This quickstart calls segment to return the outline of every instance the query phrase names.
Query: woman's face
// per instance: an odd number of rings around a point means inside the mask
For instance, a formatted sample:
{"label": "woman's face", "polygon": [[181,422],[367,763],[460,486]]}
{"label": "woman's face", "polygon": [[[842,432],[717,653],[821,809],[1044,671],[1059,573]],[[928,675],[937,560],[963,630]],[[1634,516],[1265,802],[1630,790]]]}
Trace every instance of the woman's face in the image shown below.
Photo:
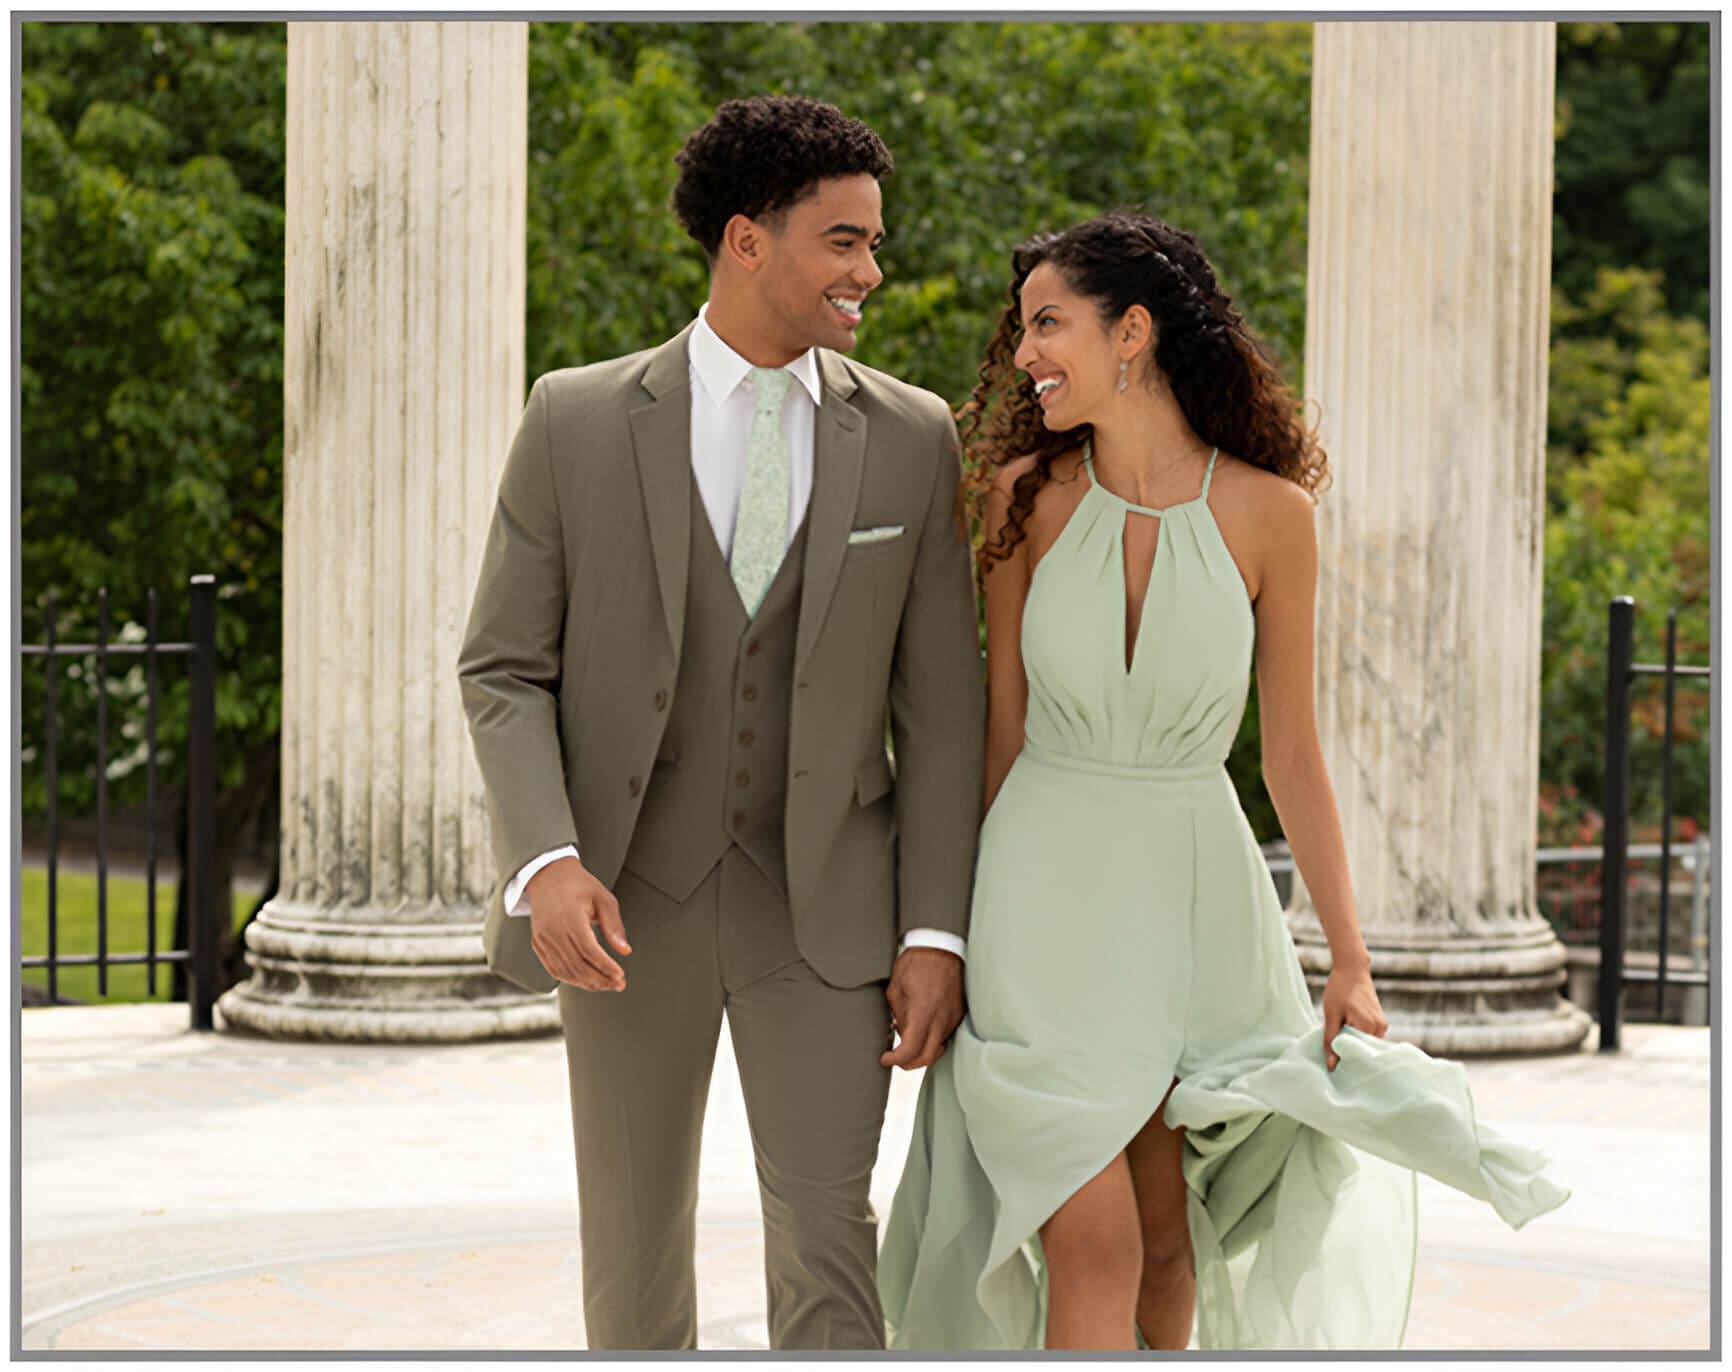
{"label": "woman's face", "polygon": [[1045,261],[1031,270],[1019,294],[1024,335],[1013,359],[1014,365],[1029,374],[1048,429],[1061,432],[1091,421],[1116,396],[1120,360],[1112,332],[1103,325],[1095,302],[1070,290],[1059,271]]}

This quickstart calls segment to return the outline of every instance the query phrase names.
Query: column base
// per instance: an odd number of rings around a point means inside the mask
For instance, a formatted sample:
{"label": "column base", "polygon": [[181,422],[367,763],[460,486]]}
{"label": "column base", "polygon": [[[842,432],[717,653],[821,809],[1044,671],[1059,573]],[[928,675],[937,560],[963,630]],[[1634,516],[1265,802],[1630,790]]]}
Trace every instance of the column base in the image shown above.
{"label": "column base", "polygon": [[[1566,950],[1548,925],[1536,920],[1499,934],[1366,931],[1377,995],[1390,1024],[1388,1037],[1443,1057],[1560,1052],[1578,1048],[1593,1022],[1586,1010],[1567,1001],[1558,992],[1567,979]],[[1290,914],[1289,923],[1313,1001],[1319,1005],[1332,962],[1324,935],[1312,912]]]}
{"label": "column base", "polygon": [[430,907],[422,918],[404,910],[335,912],[272,900],[246,931],[246,960],[254,974],[218,999],[217,1010],[223,1028],[247,1030],[274,1038],[377,1043],[463,1042],[549,1035],[560,1031],[558,1003],[555,996],[526,992],[486,968],[478,921],[453,922],[447,906]]}

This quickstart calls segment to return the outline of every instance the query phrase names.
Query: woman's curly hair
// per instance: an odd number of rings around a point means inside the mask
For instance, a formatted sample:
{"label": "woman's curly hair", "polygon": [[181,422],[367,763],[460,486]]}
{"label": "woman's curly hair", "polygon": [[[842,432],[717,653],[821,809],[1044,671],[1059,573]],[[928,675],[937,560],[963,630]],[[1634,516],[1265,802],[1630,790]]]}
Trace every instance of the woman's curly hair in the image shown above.
{"label": "woman's curly hair", "polygon": [[719,106],[710,121],[691,134],[673,159],[681,170],[670,200],[677,219],[713,263],[727,222],[737,213],[758,220],[799,202],[819,180],[862,174],[881,179],[893,170],[892,156],[878,135],[862,121],[848,117],[835,106],[799,95],[730,99]]}
{"label": "woman's curly hair", "polygon": [[1315,495],[1327,476],[1327,457],[1302,419],[1302,406],[1220,286],[1194,235],[1139,211],[1114,211],[1061,232],[1037,235],[1014,249],[1008,303],[978,371],[979,381],[958,414],[967,461],[970,504],[984,526],[984,503],[999,469],[1020,457],[1035,456],[1035,465],[1015,482],[1008,520],[997,539],[981,548],[978,571],[983,579],[993,562],[1007,559],[1024,537],[1037,492],[1050,480],[1053,460],[1080,445],[1092,430],[1088,424],[1061,433],[1046,429],[1030,378],[1012,362],[1022,339],[1020,295],[1028,276],[1040,263],[1051,263],[1071,290],[1096,302],[1102,322],[1112,325],[1134,304],[1144,305],[1154,321],[1154,365],[1167,380],[1188,423],[1200,438],[1226,452],[1291,480]]}

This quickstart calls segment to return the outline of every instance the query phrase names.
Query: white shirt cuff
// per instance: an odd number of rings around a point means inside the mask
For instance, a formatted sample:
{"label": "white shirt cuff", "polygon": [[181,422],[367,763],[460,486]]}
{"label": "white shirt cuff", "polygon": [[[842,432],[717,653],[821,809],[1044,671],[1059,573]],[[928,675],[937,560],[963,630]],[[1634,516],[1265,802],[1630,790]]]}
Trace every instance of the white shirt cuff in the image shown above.
{"label": "white shirt cuff", "polygon": [[931,947],[954,953],[960,958],[966,959],[966,941],[962,937],[945,931],[923,927],[909,930],[903,938],[899,952],[911,947]]}
{"label": "white shirt cuff", "polygon": [[529,881],[544,867],[557,860],[568,857],[577,859],[579,855],[575,846],[565,845],[542,854],[528,862],[506,886],[502,898],[507,915],[528,917],[531,913],[531,904],[525,893]]}

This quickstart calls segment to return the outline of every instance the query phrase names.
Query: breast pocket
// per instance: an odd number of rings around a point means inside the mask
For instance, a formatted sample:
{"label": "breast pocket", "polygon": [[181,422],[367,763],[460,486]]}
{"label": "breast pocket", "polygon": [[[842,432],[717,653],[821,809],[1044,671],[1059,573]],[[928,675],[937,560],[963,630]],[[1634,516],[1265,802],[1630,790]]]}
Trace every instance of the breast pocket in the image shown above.
{"label": "breast pocket", "polygon": [[859,625],[855,633],[876,636],[894,625],[906,592],[912,557],[912,533],[906,530],[880,535],[877,529],[858,529],[849,537],[833,612],[844,616],[841,622]]}
{"label": "breast pocket", "polygon": [[848,543],[850,550],[859,550],[884,547],[898,543],[906,534],[906,526],[901,524],[888,524],[857,528],[850,532]]}

